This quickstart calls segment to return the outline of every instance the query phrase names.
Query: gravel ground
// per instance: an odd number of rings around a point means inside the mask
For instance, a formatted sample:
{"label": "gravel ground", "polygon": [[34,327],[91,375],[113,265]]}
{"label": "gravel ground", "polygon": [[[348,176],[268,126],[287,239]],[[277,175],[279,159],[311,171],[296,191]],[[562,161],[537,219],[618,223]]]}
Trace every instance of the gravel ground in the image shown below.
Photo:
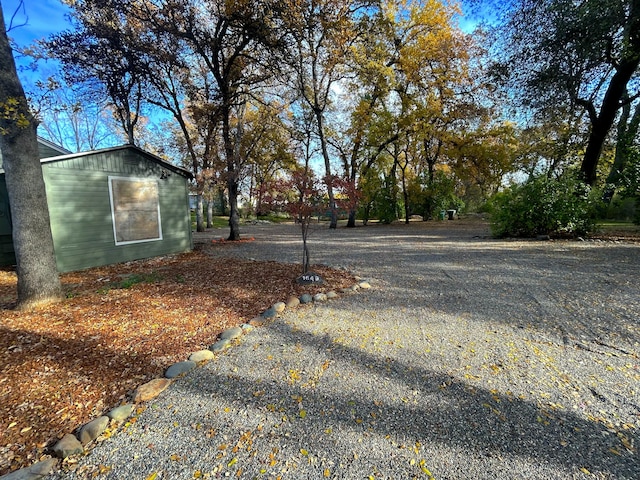
{"label": "gravel ground", "polygon": [[[475,222],[455,221],[336,230],[314,227],[310,240],[312,262],[347,268],[371,282],[373,289],[285,313],[281,318],[242,337],[240,344],[174,383],[129,426],[99,444],[77,464],[75,472],[57,473],[54,478],[165,479],[219,478],[312,479],[489,479],[640,478],[640,294],[640,245],[610,242],[548,241],[499,241],[490,239],[485,225]],[[267,226],[246,226],[243,232],[257,241],[238,244],[215,244],[210,254],[292,262],[300,260],[299,232],[294,225]],[[212,231],[211,236],[220,238],[226,231]]]}

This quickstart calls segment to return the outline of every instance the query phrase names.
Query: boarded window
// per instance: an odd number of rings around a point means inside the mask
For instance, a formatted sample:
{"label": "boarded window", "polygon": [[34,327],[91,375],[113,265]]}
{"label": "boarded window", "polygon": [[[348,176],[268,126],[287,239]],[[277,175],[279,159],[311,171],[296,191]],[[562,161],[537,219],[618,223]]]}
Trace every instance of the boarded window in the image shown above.
{"label": "boarded window", "polygon": [[117,177],[109,177],[109,188],[115,241],[116,245],[153,241],[162,239],[158,186],[157,181],[148,179]]}

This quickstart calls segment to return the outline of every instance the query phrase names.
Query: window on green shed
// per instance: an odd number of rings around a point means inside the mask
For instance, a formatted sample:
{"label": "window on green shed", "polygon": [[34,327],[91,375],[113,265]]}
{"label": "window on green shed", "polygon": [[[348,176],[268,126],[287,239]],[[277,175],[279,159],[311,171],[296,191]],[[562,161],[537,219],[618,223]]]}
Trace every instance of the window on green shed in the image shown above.
{"label": "window on green shed", "polygon": [[109,176],[109,188],[114,234],[116,245],[121,245],[144,242],[162,240],[162,235],[158,187],[157,180],[126,177],[115,177]]}

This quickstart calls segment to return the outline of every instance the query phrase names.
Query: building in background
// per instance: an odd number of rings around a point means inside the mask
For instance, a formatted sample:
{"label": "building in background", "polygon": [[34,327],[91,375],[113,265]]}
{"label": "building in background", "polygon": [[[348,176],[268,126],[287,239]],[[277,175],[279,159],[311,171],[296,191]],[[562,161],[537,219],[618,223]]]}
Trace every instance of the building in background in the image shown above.
{"label": "building in background", "polygon": [[[187,251],[193,247],[189,206],[188,185],[191,173],[137,147],[130,145],[80,153],[71,153],[39,137],[39,146],[58,271],[64,272]],[[0,157],[0,265],[15,265],[10,208]]]}

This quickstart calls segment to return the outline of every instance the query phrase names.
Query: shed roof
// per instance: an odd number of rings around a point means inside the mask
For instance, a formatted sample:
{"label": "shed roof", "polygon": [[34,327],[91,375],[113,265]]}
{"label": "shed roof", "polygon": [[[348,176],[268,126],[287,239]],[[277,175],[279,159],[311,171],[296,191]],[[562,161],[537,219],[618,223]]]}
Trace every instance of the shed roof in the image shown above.
{"label": "shed roof", "polygon": [[113,152],[124,150],[132,150],[149,160],[173,172],[181,175],[187,178],[193,178],[193,174],[188,170],[170,163],[158,156],[144,150],[134,145],[122,145],[124,146],[113,147],[90,151],[84,152],[74,153],[45,158],[41,159],[41,164],[53,163],[81,157],[85,157],[98,154],[106,154]]}
{"label": "shed roof", "polygon": [[50,156],[49,154],[52,150],[58,154],[69,154],[73,152],[60,146],[38,135],[37,138],[40,153],[40,157],[43,158]]}
{"label": "shed roof", "polygon": [[[193,174],[188,170],[170,163],[158,156],[144,150],[134,145],[122,145],[122,146],[106,148],[92,151],[73,153],[69,153],[52,157],[43,158],[40,160],[41,164],[63,161],[70,159],[89,156],[97,154],[103,154],[116,151],[130,149],[135,151],[149,160],[160,165],[165,168],[171,171],[181,175],[189,179],[193,178]],[[0,151],[0,175],[5,173],[2,167],[2,156]],[[40,142],[45,139],[38,137],[38,141]],[[60,147],[56,148],[65,151],[65,150]]]}

